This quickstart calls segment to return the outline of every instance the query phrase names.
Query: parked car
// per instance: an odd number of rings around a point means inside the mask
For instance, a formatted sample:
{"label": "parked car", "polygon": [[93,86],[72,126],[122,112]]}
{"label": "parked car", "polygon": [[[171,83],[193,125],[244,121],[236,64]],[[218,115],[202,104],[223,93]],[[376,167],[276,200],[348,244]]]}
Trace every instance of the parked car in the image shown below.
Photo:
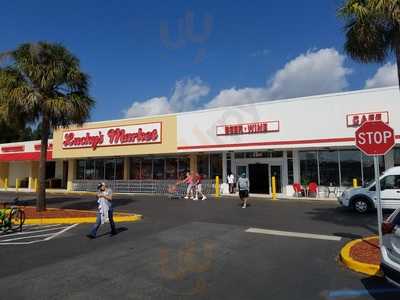
{"label": "parked car", "polygon": [[400,209],[396,209],[390,216],[382,225],[382,229],[383,237],[381,251],[381,270],[383,271],[384,275],[388,281],[397,286],[400,287]]}
{"label": "parked car", "polygon": [[[351,208],[360,213],[366,213],[368,210],[376,208],[376,193],[375,182],[373,182],[366,187],[358,188],[352,188],[345,191],[338,198],[338,203],[342,206]],[[387,209],[395,209],[400,208],[400,166],[391,168],[384,172],[380,178],[381,188],[381,200],[382,208]]]}

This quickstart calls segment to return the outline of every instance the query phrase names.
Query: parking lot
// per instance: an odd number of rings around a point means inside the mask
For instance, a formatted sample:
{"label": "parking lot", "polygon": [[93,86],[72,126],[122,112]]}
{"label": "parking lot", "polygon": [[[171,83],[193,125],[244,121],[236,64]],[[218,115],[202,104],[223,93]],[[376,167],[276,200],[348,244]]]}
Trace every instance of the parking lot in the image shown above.
{"label": "parking lot", "polygon": [[[0,237],[0,288],[13,291],[12,299],[107,299],[114,297],[125,299],[388,299],[400,299],[400,292],[380,278],[369,278],[346,269],[338,260],[338,253],[346,242],[357,237],[376,234],[376,219],[373,213],[362,216],[338,207],[334,201],[280,200],[276,201],[252,199],[250,208],[241,209],[236,198],[211,199],[197,202],[158,196],[115,196],[116,211],[134,212],[144,215],[143,221],[131,223],[118,223],[119,235],[110,236],[108,227],[101,228],[97,239],[91,241],[85,237],[91,224],[42,226],[26,227],[23,233]],[[92,196],[61,196],[50,196],[49,206],[66,208],[93,209],[97,206]],[[28,195],[22,197],[28,205],[33,195]],[[4,199],[12,194],[2,194]]]}

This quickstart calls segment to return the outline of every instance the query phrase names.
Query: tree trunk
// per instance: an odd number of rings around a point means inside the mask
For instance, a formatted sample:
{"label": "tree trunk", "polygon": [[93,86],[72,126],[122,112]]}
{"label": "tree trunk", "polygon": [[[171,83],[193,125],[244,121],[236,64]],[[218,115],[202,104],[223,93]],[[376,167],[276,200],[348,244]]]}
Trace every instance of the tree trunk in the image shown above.
{"label": "tree trunk", "polygon": [[36,211],[42,211],[46,210],[46,167],[47,153],[48,143],[49,129],[50,125],[47,116],[43,116],[41,127],[41,148],[39,166],[39,187],[37,191],[37,196]]}

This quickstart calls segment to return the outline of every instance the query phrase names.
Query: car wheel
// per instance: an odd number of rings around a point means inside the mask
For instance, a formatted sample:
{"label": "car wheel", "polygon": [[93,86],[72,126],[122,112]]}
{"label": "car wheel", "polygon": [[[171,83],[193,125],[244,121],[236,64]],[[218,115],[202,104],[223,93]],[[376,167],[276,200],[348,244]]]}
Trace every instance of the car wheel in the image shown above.
{"label": "car wheel", "polygon": [[367,213],[369,209],[369,205],[368,201],[362,198],[356,198],[353,203],[353,207],[355,211],[362,214]]}

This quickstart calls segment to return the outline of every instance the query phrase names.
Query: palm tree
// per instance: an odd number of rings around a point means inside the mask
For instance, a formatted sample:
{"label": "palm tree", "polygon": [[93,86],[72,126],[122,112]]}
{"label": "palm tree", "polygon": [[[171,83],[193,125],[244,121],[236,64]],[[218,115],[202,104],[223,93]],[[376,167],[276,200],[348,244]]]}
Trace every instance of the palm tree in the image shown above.
{"label": "palm tree", "polygon": [[16,50],[0,53],[0,106],[5,107],[6,116],[15,119],[15,115],[22,116],[28,122],[41,124],[41,147],[39,167],[39,188],[37,192],[37,210],[42,211],[46,209],[45,179],[47,146],[50,130],[75,124],[81,124],[88,119],[94,103],[88,92],[88,76],[80,70],[79,60],[74,55],[61,45],[44,42],[28,43],[20,45]]}
{"label": "palm tree", "polygon": [[345,31],[346,35],[345,50],[352,58],[363,63],[375,62],[382,63],[390,55],[394,53],[396,58],[399,84],[400,82],[400,0],[346,0],[342,7],[338,11],[339,16],[346,20]]}

